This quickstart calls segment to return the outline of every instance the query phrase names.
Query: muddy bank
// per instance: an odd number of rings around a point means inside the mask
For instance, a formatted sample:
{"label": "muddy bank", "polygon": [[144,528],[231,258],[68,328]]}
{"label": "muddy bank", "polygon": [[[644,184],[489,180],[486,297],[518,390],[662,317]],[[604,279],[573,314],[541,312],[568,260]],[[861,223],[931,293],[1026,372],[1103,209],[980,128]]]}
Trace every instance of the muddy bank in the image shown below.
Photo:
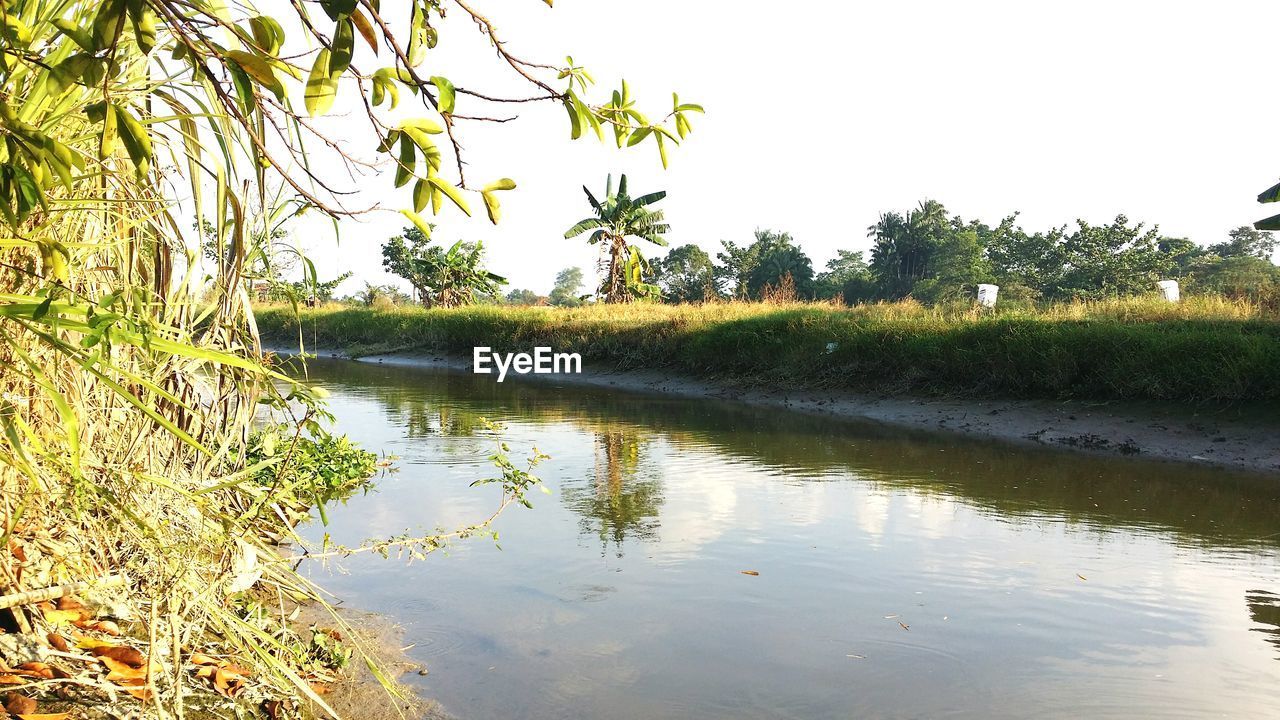
{"label": "muddy bank", "polygon": [[[343,642],[360,649],[383,673],[383,679],[393,686],[390,693],[357,651],[348,665],[323,696],[326,703],[345,720],[453,720],[437,703],[422,697],[402,680],[427,670],[407,656],[403,628],[384,615],[343,608],[336,611],[345,625]],[[335,624],[332,616],[321,607],[304,605],[294,623],[299,630],[311,627],[332,628]]]}
{"label": "muddy bank", "polygon": [[[815,391],[748,388],[653,371],[619,371],[587,365],[581,374],[508,375],[505,382],[543,382],[613,387],[627,391],[714,398],[819,415],[869,420],[895,425],[1074,451],[1224,467],[1280,474],[1280,418],[1258,412],[1205,407],[1123,403],[983,400],[881,396],[841,391]],[[402,353],[361,357],[357,361],[471,372],[471,358],[433,354]],[[326,357],[345,357],[340,351],[311,351]]]}

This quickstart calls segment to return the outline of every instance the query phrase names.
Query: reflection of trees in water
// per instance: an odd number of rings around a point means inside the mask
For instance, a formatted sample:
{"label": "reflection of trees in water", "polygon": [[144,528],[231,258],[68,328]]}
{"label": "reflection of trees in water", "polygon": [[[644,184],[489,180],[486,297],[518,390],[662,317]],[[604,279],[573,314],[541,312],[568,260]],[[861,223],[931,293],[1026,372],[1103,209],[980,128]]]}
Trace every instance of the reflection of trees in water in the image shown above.
{"label": "reflection of trees in water", "polygon": [[405,427],[407,438],[418,438],[442,435],[452,437],[470,437],[487,428],[479,413],[440,402],[414,398],[405,397],[396,399],[384,398],[389,417],[394,423]]}
{"label": "reflection of trees in water", "polygon": [[580,526],[584,534],[598,534],[605,549],[612,543],[618,556],[623,555],[623,546],[626,539],[650,540],[656,538],[659,522],[659,507],[663,501],[661,484],[655,475],[639,474],[642,450],[646,440],[631,430],[606,430],[594,432],[594,472],[588,484],[566,484],[562,491],[563,500],[567,507],[581,515]]}
{"label": "reflection of trees in water", "polygon": [[1270,643],[1280,649],[1280,595],[1265,591],[1246,591],[1245,599],[1253,621],[1263,627],[1254,627],[1250,630],[1265,633]]}

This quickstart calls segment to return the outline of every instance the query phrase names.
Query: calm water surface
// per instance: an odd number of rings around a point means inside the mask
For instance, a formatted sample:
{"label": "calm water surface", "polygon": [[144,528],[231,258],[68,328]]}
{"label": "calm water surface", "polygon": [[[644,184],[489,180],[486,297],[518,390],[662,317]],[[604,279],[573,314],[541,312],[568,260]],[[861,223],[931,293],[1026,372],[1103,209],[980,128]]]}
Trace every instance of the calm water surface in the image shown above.
{"label": "calm water surface", "polygon": [[331,389],[340,429],[369,447],[402,458],[375,491],[329,511],[330,525],[306,530],[350,545],[370,537],[466,524],[492,512],[497,489],[467,486],[494,473],[486,460],[496,441],[478,419],[500,420],[516,455],[535,445],[552,456],[539,470],[553,494],[533,493],[534,509],[513,508],[500,519],[501,549],[477,539],[415,564],[360,557],[312,574],[353,606],[389,614],[405,626],[411,654],[431,668],[420,689],[462,719],[992,718],[1280,718],[1280,480],[1125,460],[1076,457],[720,403],[511,382],[384,365],[316,360],[310,371]]}

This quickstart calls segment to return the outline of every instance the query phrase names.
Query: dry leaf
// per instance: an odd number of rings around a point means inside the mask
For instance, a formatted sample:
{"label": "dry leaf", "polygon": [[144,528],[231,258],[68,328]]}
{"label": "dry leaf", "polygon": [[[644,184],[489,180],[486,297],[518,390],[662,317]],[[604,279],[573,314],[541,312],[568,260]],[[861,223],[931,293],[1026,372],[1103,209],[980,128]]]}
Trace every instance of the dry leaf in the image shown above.
{"label": "dry leaf", "polygon": [[753,570],[744,570],[739,572],[742,574],[752,576],[759,576],[760,572]]}
{"label": "dry leaf", "polygon": [[15,668],[14,674],[45,679],[53,679],[53,672],[47,664],[42,662],[33,661],[24,663]]}
{"label": "dry leaf", "polygon": [[107,657],[134,667],[142,667],[146,665],[146,658],[137,650],[133,648],[124,646],[100,646],[92,649],[92,653],[100,658]]}
{"label": "dry leaf", "polygon": [[57,609],[62,610],[80,610],[85,608],[85,605],[73,596],[68,595],[57,599]]}
{"label": "dry leaf", "polygon": [[1087,581],[1087,578],[1084,576],[1078,573],[1077,572],[1077,577],[1081,580],[1083,581]]}
{"label": "dry leaf", "polygon": [[105,621],[99,621],[92,626],[92,629],[114,636],[121,636],[121,630],[115,622],[107,620]]}
{"label": "dry leaf", "polygon": [[19,715],[33,713],[37,710],[38,706],[36,701],[17,692],[11,691],[6,696],[4,704],[5,710],[12,714]]}
{"label": "dry leaf", "polygon": [[106,679],[109,681],[130,680],[134,679],[145,678],[148,671],[144,668],[136,668],[109,657],[104,656],[97,659],[110,671]]}
{"label": "dry leaf", "polygon": [[0,684],[7,684],[11,685],[26,684],[27,680],[13,674],[5,673],[0,675]]}
{"label": "dry leaf", "polygon": [[900,621],[898,623],[904,630],[908,630],[910,629],[908,625]]}
{"label": "dry leaf", "polygon": [[70,714],[66,712],[58,713],[45,714],[41,713],[33,714],[18,714],[17,717],[21,720],[67,720],[70,716]]}
{"label": "dry leaf", "polygon": [[124,691],[136,698],[145,702],[149,700],[152,696],[151,691],[145,688],[125,688]]}
{"label": "dry leaf", "polygon": [[329,694],[331,687],[327,684],[312,682],[309,684],[311,688],[316,694],[321,695]]}
{"label": "dry leaf", "polygon": [[47,639],[51,646],[62,652],[69,652],[69,645],[66,639],[60,634],[51,632],[47,634]]}
{"label": "dry leaf", "polygon": [[217,659],[199,652],[192,652],[188,660],[193,664],[198,665],[216,665],[221,662]]}
{"label": "dry leaf", "polygon": [[81,611],[77,610],[67,610],[46,609],[42,610],[45,621],[54,626],[77,622],[81,620]]}
{"label": "dry leaf", "polygon": [[72,633],[77,646],[83,649],[87,649],[93,651],[100,648],[104,648],[117,647],[114,643]]}

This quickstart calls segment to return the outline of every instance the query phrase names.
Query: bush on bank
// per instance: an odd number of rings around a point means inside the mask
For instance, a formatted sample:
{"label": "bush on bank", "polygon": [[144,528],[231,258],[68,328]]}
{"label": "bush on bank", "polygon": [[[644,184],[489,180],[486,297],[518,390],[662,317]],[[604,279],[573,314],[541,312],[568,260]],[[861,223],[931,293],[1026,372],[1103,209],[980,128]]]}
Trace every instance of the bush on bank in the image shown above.
{"label": "bush on bank", "polygon": [[1280,399],[1280,324],[1252,305],[1209,297],[1191,299],[1176,305],[1146,298],[984,312],[967,305],[927,308],[911,302],[841,307],[823,304],[724,303],[676,306],[650,305],[596,306],[573,309],[487,306],[454,309],[326,307],[302,310],[298,316],[287,306],[257,308],[257,323],[264,340],[275,346],[338,349],[355,356],[396,350],[467,354],[478,344],[509,353],[546,345],[558,352],[580,352],[587,368],[661,369],[748,384],[883,392],[1027,398],[1212,402],[1262,401]]}

